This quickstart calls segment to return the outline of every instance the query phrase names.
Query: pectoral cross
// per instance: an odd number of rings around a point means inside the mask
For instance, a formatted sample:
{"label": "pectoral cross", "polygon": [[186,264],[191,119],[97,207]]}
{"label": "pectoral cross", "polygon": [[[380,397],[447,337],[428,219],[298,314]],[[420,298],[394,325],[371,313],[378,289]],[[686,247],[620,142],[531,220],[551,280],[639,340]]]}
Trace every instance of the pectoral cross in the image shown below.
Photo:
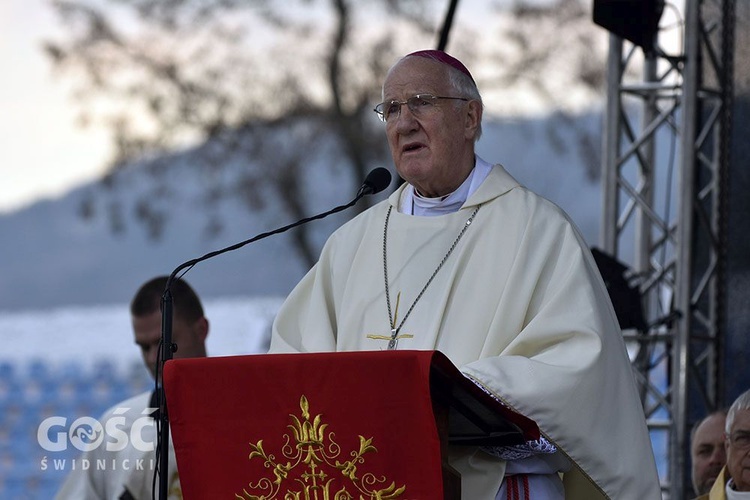
{"label": "pectoral cross", "polygon": [[368,334],[367,338],[378,340],[388,340],[387,350],[396,350],[398,342],[401,338],[413,338],[413,334],[398,334],[402,325],[397,326],[398,314],[398,309],[400,301],[400,291],[397,296],[393,319],[391,323],[391,336],[372,334]]}

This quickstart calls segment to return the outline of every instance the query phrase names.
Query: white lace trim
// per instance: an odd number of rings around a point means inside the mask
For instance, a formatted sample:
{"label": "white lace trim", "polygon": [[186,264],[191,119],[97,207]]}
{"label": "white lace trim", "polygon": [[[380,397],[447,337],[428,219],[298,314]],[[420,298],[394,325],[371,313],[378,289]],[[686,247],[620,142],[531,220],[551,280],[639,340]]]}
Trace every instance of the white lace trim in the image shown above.
{"label": "white lace trim", "polygon": [[[524,459],[539,454],[552,454],[557,452],[557,447],[543,436],[540,436],[538,440],[530,440],[522,444],[503,446],[490,446],[482,447],[483,450],[497,457],[507,461]],[[496,401],[506,407],[509,407],[505,402],[498,398],[484,386],[473,379],[469,378],[473,382],[484,392],[489,395]]]}

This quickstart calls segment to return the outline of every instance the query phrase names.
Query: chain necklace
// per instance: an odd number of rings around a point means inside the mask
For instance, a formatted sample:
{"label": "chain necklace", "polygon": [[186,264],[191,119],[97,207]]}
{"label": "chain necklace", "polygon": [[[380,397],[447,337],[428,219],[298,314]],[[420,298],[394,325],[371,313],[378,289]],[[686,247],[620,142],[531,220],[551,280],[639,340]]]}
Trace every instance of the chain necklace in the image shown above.
{"label": "chain necklace", "polygon": [[384,273],[385,291],[389,321],[391,328],[391,334],[388,345],[388,350],[394,350],[402,327],[408,318],[415,306],[454,250],[466,231],[472,223],[481,206],[482,205],[478,205],[464,224],[461,230],[447,252],[423,287],[406,313],[397,325],[398,304],[400,300],[400,292],[397,299],[396,308],[396,317],[392,313],[389,288],[387,256],[387,235],[390,215],[393,207],[389,206],[385,220],[384,226],[383,245],[383,257]]}

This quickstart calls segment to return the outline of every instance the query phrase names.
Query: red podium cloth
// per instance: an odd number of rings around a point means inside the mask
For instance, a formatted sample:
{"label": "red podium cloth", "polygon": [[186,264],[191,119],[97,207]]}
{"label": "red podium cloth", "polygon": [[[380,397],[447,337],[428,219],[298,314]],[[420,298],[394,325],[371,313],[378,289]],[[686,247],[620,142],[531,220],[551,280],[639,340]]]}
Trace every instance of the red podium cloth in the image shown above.
{"label": "red podium cloth", "polygon": [[170,424],[184,499],[230,498],[235,499],[335,498],[366,498],[434,499],[443,498],[442,488],[440,442],[434,418],[430,390],[430,366],[435,353],[431,351],[386,351],[339,353],[260,355],[171,360],[165,364],[164,380]]}

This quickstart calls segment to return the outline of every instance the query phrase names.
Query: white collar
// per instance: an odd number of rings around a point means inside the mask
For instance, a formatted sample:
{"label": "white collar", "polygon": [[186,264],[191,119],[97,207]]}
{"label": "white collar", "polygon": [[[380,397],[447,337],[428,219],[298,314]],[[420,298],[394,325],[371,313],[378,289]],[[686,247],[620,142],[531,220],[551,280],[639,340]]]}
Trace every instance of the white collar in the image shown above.
{"label": "white collar", "polygon": [[750,499],[750,491],[738,491],[733,489],[734,481],[730,478],[725,487],[726,496],[727,500],[745,500]]}
{"label": "white collar", "polygon": [[457,189],[445,197],[435,198],[429,198],[423,197],[416,193],[414,186],[408,184],[401,197],[399,211],[406,214],[424,216],[437,216],[457,212],[469,197],[487,177],[492,167],[488,162],[475,155],[475,166],[466,179]]}

